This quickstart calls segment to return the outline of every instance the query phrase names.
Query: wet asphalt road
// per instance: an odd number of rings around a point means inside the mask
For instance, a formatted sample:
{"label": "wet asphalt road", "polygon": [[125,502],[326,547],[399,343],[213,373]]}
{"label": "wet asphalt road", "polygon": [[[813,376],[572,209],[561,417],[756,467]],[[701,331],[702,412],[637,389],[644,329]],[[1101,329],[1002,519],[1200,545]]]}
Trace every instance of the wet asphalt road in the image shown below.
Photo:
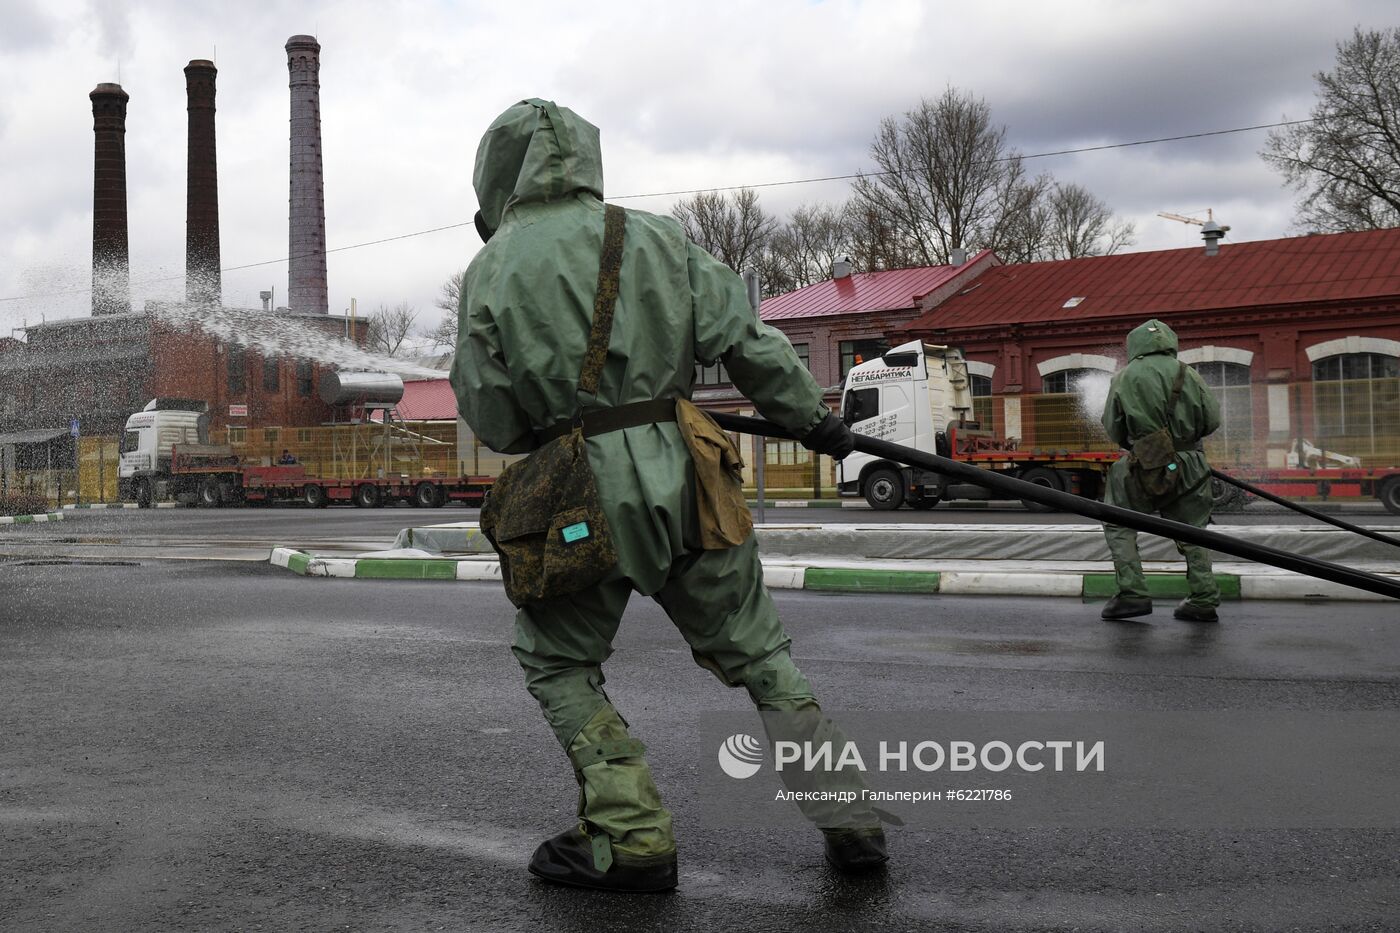
{"label": "wet asphalt road", "polygon": [[[1400,924],[1400,833],[1392,831],[902,831],[892,836],[893,866],[883,881],[846,882],[825,869],[814,833],[778,829],[739,833],[705,826],[688,736],[697,710],[742,710],[748,701],[697,668],[663,614],[639,599],[628,612],[609,669],[609,691],[643,740],[680,836],[681,889],[673,895],[612,898],[545,887],[522,870],[535,843],[569,824],[575,802],[571,772],[524,689],[507,647],[512,611],[495,585],[304,579],[262,565],[154,562],[141,565],[32,565],[0,562],[0,928],[7,930],[716,930],[720,929],[1179,930],[1396,929]],[[1227,606],[1221,627],[1184,626],[1160,610],[1147,625],[1103,625],[1092,608],[1071,600],[841,596],[785,591],[775,594],[802,664],[830,709],[1395,709],[1400,703],[1400,628],[1388,606],[1252,602]]]}
{"label": "wet asphalt road", "polygon": [[[478,520],[478,510],[453,506],[428,510],[402,506],[366,510],[346,506],[316,510],[287,505],[267,508],[115,510],[69,510],[60,523],[0,526],[0,554],[24,555],[51,543],[103,546],[121,544],[152,547],[163,544],[184,547],[215,546],[224,548],[290,546],[312,549],[347,547],[362,550],[387,546],[401,529],[421,525]],[[924,513],[902,508],[894,513],[852,508],[767,508],[765,518],[768,523],[809,524],[976,524],[1041,525],[1084,524],[1089,520],[1066,513],[1036,514],[1010,504],[979,508],[938,508]],[[1315,520],[1267,503],[1253,503],[1244,512],[1220,514],[1215,520],[1222,525],[1320,524]],[[1400,518],[1375,507],[1324,508],[1346,520],[1377,528],[1400,528]]]}

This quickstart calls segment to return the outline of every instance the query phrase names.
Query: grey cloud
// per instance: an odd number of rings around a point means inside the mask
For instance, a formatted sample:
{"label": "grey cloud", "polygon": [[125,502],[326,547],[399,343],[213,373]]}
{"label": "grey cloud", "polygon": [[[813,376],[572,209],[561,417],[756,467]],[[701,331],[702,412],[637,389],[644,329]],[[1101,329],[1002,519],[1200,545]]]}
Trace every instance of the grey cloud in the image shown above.
{"label": "grey cloud", "polygon": [[126,4],[99,0],[88,0],[83,18],[94,33],[100,53],[123,58],[131,56],[135,48],[131,23],[132,13]]}
{"label": "grey cloud", "polygon": [[43,9],[41,3],[33,3],[22,0],[3,0],[0,4],[0,23],[4,24],[0,32],[0,52],[23,53],[44,47],[52,43],[55,36],[54,22]]}

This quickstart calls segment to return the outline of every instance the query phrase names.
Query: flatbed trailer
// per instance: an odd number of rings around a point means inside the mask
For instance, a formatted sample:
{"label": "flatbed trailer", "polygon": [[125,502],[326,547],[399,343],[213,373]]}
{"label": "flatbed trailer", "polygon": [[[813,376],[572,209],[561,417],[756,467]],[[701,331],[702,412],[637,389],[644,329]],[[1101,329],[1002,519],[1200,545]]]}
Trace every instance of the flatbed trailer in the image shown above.
{"label": "flatbed trailer", "polygon": [[[954,426],[948,427],[950,458],[988,469],[1001,471],[1038,485],[1091,498],[1102,498],[1105,473],[1122,455],[1122,451],[1014,450],[994,449],[974,433],[960,437]],[[1238,464],[1222,471],[1273,495],[1300,501],[1325,501],[1377,499],[1392,514],[1400,514],[1400,467],[1370,468],[1325,468],[1263,469]],[[1212,479],[1216,511],[1233,511],[1243,507],[1251,497],[1242,490]],[[1041,507],[1029,502],[1023,504],[1034,510]],[[961,492],[978,492],[951,486]]]}
{"label": "flatbed trailer", "polygon": [[351,478],[322,478],[309,475],[305,467],[298,464],[255,466],[242,464],[232,450],[176,444],[171,451],[168,487],[171,496],[205,507],[267,504],[277,502],[297,502],[313,509],[341,503],[369,509],[405,500],[416,507],[433,508],[456,502],[473,508],[480,505],[495,479],[488,476],[398,476]]}
{"label": "flatbed trailer", "polygon": [[1226,471],[1230,476],[1259,487],[1263,491],[1278,496],[1301,501],[1326,501],[1376,498],[1390,513],[1400,515],[1400,467],[1380,468],[1255,469],[1248,467],[1234,467]]}

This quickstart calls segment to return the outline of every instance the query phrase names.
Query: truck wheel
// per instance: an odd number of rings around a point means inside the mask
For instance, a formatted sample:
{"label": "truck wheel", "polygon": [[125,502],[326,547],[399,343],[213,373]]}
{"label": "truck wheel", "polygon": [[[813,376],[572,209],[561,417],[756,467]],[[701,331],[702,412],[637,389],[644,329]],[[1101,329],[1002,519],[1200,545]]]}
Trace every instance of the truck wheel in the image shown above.
{"label": "truck wheel", "polygon": [[866,481],[865,498],[872,509],[883,511],[898,509],[904,503],[904,494],[902,478],[898,472],[888,469],[879,469],[870,474]]}
{"label": "truck wheel", "polygon": [[1379,495],[1380,500],[1389,513],[1400,515],[1400,477],[1390,479],[1380,488]]}
{"label": "truck wheel", "polygon": [[1213,476],[1210,480],[1213,512],[1233,512],[1242,511],[1246,502],[1246,495],[1244,491]]}
{"label": "truck wheel", "polygon": [[422,481],[415,487],[414,494],[411,501],[413,505],[424,508],[434,508],[441,505],[441,490],[436,484],[426,481]]}
{"label": "truck wheel", "polygon": [[325,507],[328,503],[328,499],[324,488],[318,485],[312,484],[308,484],[303,487],[301,497],[304,505],[311,508],[318,508]]}
{"label": "truck wheel", "polygon": [[217,480],[212,477],[208,477],[202,481],[198,491],[198,500],[201,507],[210,508],[218,508],[222,505],[220,486]]}
{"label": "truck wheel", "polygon": [[150,508],[153,503],[153,492],[150,480],[144,478],[137,481],[135,488],[135,500],[139,508]]}
{"label": "truck wheel", "polygon": [[363,508],[375,508],[381,505],[381,495],[379,487],[371,484],[362,484],[356,488],[354,495],[354,504]]}
{"label": "truck wheel", "polygon": [[[1059,471],[1044,467],[1037,467],[1027,471],[1020,478],[1024,481],[1048,489],[1058,491],[1064,491],[1064,483]],[[1053,507],[1023,499],[1022,504],[1028,511],[1044,513],[1059,511]]]}

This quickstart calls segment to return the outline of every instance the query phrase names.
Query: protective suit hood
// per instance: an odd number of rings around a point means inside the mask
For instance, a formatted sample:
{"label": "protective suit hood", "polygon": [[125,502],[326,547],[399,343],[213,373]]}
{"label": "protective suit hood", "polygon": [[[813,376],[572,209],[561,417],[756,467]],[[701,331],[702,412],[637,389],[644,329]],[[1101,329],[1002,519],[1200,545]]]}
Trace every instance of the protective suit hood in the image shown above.
{"label": "protective suit hood", "polygon": [[473,180],[479,204],[482,224],[492,233],[499,228],[506,212],[516,204],[553,201],[583,190],[603,199],[603,179],[599,130],[569,109],[541,99],[528,99],[510,107],[494,120],[478,145]]}
{"label": "protective suit hood", "polygon": [[1131,331],[1126,340],[1127,354],[1129,361],[1152,354],[1168,353],[1174,356],[1178,351],[1178,337],[1169,326],[1156,319],[1151,319]]}

